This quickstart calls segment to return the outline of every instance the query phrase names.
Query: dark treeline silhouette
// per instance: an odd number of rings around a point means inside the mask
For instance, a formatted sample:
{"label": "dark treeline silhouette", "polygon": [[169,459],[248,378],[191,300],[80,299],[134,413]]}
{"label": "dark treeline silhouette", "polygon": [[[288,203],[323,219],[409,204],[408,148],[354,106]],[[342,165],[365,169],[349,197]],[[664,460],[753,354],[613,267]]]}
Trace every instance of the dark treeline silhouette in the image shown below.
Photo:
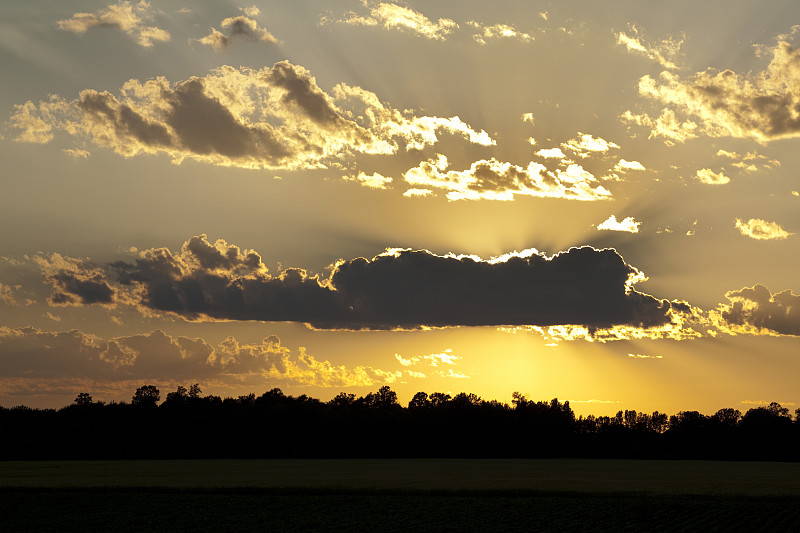
{"label": "dark treeline silhouette", "polygon": [[657,412],[650,414],[630,410],[620,411],[614,416],[575,416],[567,401],[534,401],[515,391],[511,404],[484,400],[472,393],[446,394],[417,392],[405,408],[398,403],[396,393],[387,386],[361,397],[342,392],[326,403],[306,395],[290,396],[275,388],[259,396],[251,394],[230,399],[203,395],[198,383],[169,392],[162,401],[158,387],[148,384],[137,389],[130,402],[95,402],[89,393],[79,393],[73,404],[58,410],[22,407],[0,408],[0,459],[48,459],[270,457],[580,457],[758,460],[800,460],[800,408],[792,419],[788,409],[776,403],[742,412],[733,408],[721,409],[709,417],[696,411],[683,411],[671,416]]}

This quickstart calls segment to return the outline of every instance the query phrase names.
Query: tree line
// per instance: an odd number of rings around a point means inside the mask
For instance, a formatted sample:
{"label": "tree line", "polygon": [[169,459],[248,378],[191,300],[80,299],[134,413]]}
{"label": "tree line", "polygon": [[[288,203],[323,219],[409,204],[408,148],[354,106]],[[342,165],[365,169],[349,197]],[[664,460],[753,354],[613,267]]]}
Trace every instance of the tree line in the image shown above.
{"label": "tree line", "polygon": [[775,402],[743,412],[729,407],[708,415],[686,410],[673,415],[622,410],[614,416],[575,416],[567,400],[534,401],[515,391],[510,404],[483,399],[472,393],[417,392],[405,407],[388,385],[362,396],[341,392],[326,403],[306,395],[292,396],[275,387],[258,396],[253,393],[233,398],[204,395],[198,383],[167,393],[162,401],[160,389],[153,385],[139,386],[129,402],[96,402],[88,392],[79,393],[72,405],[59,409],[34,409],[23,406],[0,408],[0,460],[21,459],[276,457],[565,457],[672,458],[800,461],[800,408],[793,418],[788,409]]}

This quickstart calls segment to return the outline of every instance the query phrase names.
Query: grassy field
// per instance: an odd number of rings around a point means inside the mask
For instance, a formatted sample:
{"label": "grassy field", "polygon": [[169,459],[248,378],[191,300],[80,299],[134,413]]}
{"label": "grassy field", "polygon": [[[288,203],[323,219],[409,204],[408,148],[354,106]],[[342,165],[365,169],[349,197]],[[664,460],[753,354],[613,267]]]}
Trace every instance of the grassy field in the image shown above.
{"label": "grassy field", "polygon": [[762,463],[693,461],[562,460],[264,460],[0,462],[0,522],[2,531],[330,531],[511,531],[800,531],[800,465],[792,463]]}

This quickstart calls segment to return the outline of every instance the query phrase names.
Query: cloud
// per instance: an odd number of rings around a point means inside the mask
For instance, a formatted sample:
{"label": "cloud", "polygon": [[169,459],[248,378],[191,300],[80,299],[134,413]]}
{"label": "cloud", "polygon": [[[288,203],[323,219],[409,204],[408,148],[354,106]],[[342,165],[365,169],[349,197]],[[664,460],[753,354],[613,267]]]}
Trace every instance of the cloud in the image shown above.
{"label": "cloud", "polygon": [[594,154],[605,153],[612,149],[617,149],[620,147],[613,142],[607,141],[599,137],[594,137],[590,134],[585,134],[578,131],[578,138],[570,140],[560,146],[574,153],[579,157],[584,158]]}
{"label": "cloud", "polygon": [[78,34],[84,34],[89,28],[100,27],[107,27],[120,29],[136,40],[137,44],[144,47],[152,47],[154,41],[170,41],[170,34],[166,31],[154,26],[144,26],[143,22],[152,18],[155,13],[151,8],[150,3],[143,0],[134,6],[130,1],[124,1],[114,5],[110,5],[94,13],[86,13],[82,12],[76,13],[69,19],[57,21],[58,27],[62,30]]}
{"label": "cloud", "polygon": [[659,355],[652,356],[654,355],[639,354],[629,353],[628,356],[629,358],[638,359],[663,359],[663,356]]}
{"label": "cloud", "polygon": [[430,196],[434,194],[431,190],[427,189],[414,188],[410,188],[403,193],[403,197],[425,197]]}
{"label": "cloud", "polygon": [[19,288],[17,287],[12,287],[6,284],[0,283],[0,302],[1,302],[8,306],[16,306],[20,305],[17,301],[14,295],[14,290]]}
{"label": "cloud", "polygon": [[723,157],[732,160],[732,166],[742,169],[749,172],[754,172],[759,170],[759,165],[764,169],[769,169],[780,166],[780,162],[776,160],[770,160],[765,156],[756,152],[748,152],[743,155],[722,149],[719,149],[715,155],[718,157]]}
{"label": "cloud", "polygon": [[283,346],[277,336],[270,335],[257,344],[241,344],[233,337],[228,337],[214,346],[201,338],[173,337],[159,330],[148,333],[106,339],[77,330],[63,331],[45,331],[28,326],[23,328],[0,327],[0,374],[5,378],[85,378],[109,381],[136,379],[163,380],[223,380],[233,384],[247,377],[261,379],[267,386],[304,385],[328,387],[371,386],[377,383],[391,383],[402,375],[399,371],[391,372],[361,365],[350,368],[318,360],[301,347],[295,353]]}
{"label": "cloud", "polygon": [[566,156],[560,148],[556,147],[555,148],[545,149],[541,149],[535,154],[543,158],[553,158],[564,159]]}
{"label": "cloud", "polygon": [[224,31],[224,33],[212,27],[210,34],[198,40],[201,44],[210,46],[216,51],[221,51],[231,47],[233,37],[241,37],[251,42],[275,43],[279,42],[275,37],[253,19],[243,16],[225,18],[221,23],[221,26]]}
{"label": "cloud", "polygon": [[[762,72],[739,74],[729,69],[720,72],[710,69],[695,74],[686,79],[666,70],[656,78],[646,75],[639,80],[639,94],[663,104],[665,111],[696,119],[693,129],[711,137],[750,138],[763,143],[779,139],[800,137],[800,115],[796,112],[800,104],[800,51],[787,40],[799,31],[800,27],[794,26],[791,35],[780,35],[776,45],[770,48],[762,47],[758,49],[760,55],[771,56],[769,63]],[[661,135],[654,130],[650,135]],[[676,136],[674,140],[680,142]]]}
{"label": "cloud", "polygon": [[718,173],[713,172],[710,168],[706,168],[697,170],[696,175],[696,179],[705,184],[714,185],[719,185],[726,184],[730,182],[730,178],[722,172]]}
{"label": "cloud", "polygon": [[355,176],[343,176],[343,181],[351,181],[359,183],[365,187],[377,189],[387,189],[389,185],[393,180],[391,177],[385,177],[376,172],[371,175],[367,175],[363,172],[361,172]]}
{"label": "cloud", "polygon": [[336,22],[352,25],[373,26],[382,26],[387,29],[398,29],[407,31],[428,39],[442,41],[451,35],[458,26],[453,20],[442,18],[434,22],[424,15],[407,7],[391,3],[377,3],[370,6],[370,2],[364,1],[364,5],[370,8],[369,16],[361,16],[352,12],[345,18]]}
{"label": "cloud", "polygon": [[633,114],[629,109],[619,116],[620,120],[629,124],[633,124],[650,128],[649,139],[662,137],[665,144],[671,146],[677,143],[682,143],[697,137],[698,124],[693,121],[687,119],[683,123],[678,120],[674,111],[670,109],[664,109],[657,118],[652,118],[647,113],[639,114]]}
{"label": "cloud", "polygon": [[340,84],[329,94],[320,89],[311,73],[301,66],[283,60],[270,67],[257,70],[224,66],[203,77],[195,77],[173,84],[161,77],[141,82],[129,79],[119,95],[88,89],[81,92],[79,98],[69,101],[57,96],[33,105],[32,101],[16,107],[9,124],[20,131],[18,141],[45,143],[53,139],[55,130],[61,130],[81,140],[87,140],[126,157],[148,154],[166,153],[177,164],[188,158],[209,164],[258,169],[326,168],[331,165],[338,166],[355,154],[395,154],[402,146],[407,150],[426,148],[437,143],[442,132],[463,137],[469,142],[489,146],[496,143],[485,131],[476,131],[457,117],[416,116],[410,111],[399,111],[380,101],[376,95],[361,88]]}
{"label": "cloud", "polygon": [[449,164],[445,156],[438,154],[435,159],[421,162],[419,166],[408,170],[402,177],[411,185],[448,190],[446,197],[450,200],[472,200],[485,199],[509,201],[521,196],[559,198],[588,201],[604,200],[611,197],[611,193],[600,184],[593,175],[576,164],[571,164],[565,169],[550,171],[544,166],[535,162],[530,162],[526,168],[493,159],[475,161],[468,169],[461,171],[447,169]]}
{"label": "cloud", "polygon": [[33,257],[33,261],[40,267],[45,277],[46,283],[50,284],[54,292],[46,299],[50,305],[60,306],[94,304],[103,304],[110,305],[116,302],[116,292],[105,279],[106,274],[101,267],[87,260],[73,258],[54,253],[49,258],[41,255]]}
{"label": "cloud", "polygon": [[[439,353],[422,356],[413,356],[405,358],[399,354],[394,354],[397,360],[406,370],[410,377],[424,378],[433,375],[441,377],[459,379],[469,379],[468,375],[455,371],[450,367],[457,364],[461,357],[452,353],[452,349],[449,348]],[[421,367],[427,367],[424,372],[410,370],[409,367]],[[443,365],[447,365],[446,370],[441,369]]]}
{"label": "cloud", "polygon": [[646,170],[644,166],[639,162],[637,161],[628,161],[624,159],[620,159],[614,167],[614,171],[621,172],[632,170],[638,171],[642,171]]}
{"label": "cloud", "polygon": [[793,294],[789,289],[773,294],[763,285],[757,284],[752,287],[746,287],[740,290],[726,293],[726,297],[731,303],[727,305],[723,304],[719,306],[717,311],[710,313],[718,329],[731,334],[770,335],[781,335],[800,336],[800,295]]}
{"label": "cloud", "polygon": [[[646,277],[627,263],[612,249],[576,248],[549,257],[534,250],[508,254],[488,261],[473,256],[437,255],[426,250],[391,249],[371,259],[337,260],[326,280],[298,268],[286,268],[271,276],[256,251],[242,250],[219,239],[213,244],[203,235],[188,240],[177,254],[160,247],[139,252],[134,260],[118,261],[106,266],[107,281],[143,312],[179,316],[189,320],[246,320],[302,322],[319,329],[414,329],[426,327],[524,325],[546,326],[579,325],[592,331],[622,325],[639,328],[670,326],[677,314],[688,312],[690,307],[636,292],[632,286]],[[58,288],[77,299],[66,285]]]}
{"label": "cloud", "polygon": [[635,221],[633,217],[627,217],[621,221],[617,221],[615,215],[611,215],[609,218],[597,226],[597,230],[606,230],[627,232],[634,233],[638,233],[641,222]]}
{"label": "cloud", "polygon": [[530,34],[519,31],[513,25],[503,24],[485,25],[475,21],[469,21],[467,24],[479,31],[473,35],[473,39],[479,44],[486,45],[489,39],[513,39],[525,43],[533,42],[535,39]]}
{"label": "cloud", "polygon": [[762,219],[750,219],[745,222],[737,218],[735,221],[735,225],[742,235],[757,240],[763,240],[786,239],[793,233],[788,232],[775,222],[769,222]]}
{"label": "cloud", "polygon": [[624,32],[620,32],[616,35],[618,44],[625,46],[629,52],[641,54],[646,56],[663,67],[672,70],[680,68],[674,62],[684,41],[683,35],[679,39],[671,38],[665,39],[658,43],[646,43],[639,35],[639,31],[635,26],[631,26],[629,35]]}
{"label": "cloud", "polygon": [[80,149],[62,149],[63,153],[73,158],[78,159],[84,159],[89,157],[90,153],[89,151]]}
{"label": "cloud", "polygon": [[259,8],[255,5],[247,7],[240,7],[239,10],[245,13],[245,15],[249,17],[253,17],[258,16],[261,12]]}

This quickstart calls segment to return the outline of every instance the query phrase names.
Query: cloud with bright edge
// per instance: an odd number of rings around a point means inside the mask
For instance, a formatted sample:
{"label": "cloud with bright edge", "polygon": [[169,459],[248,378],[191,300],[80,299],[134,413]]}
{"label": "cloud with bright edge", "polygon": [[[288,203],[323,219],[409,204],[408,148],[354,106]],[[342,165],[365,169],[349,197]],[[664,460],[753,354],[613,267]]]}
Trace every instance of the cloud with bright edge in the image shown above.
{"label": "cloud with bright edge", "polygon": [[376,172],[371,175],[368,175],[361,171],[358,175],[352,176],[343,176],[343,180],[358,183],[368,188],[379,189],[387,189],[393,180],[391,177],[385,177]]}
{"label": "cloud with bright edge", "polygon": [[643,171],[647,169],[639,162],[637,161],[629,161],[624,159],[620,159],[614,166],[614,171],[620,172],[631,171]]}
{"label": "cloud with bright edge", "polygon": [[702,183],[710,185],[721,185],[730,183],[730,178],[722,172],[716,173],[708,168],[707,168],[697,170],[695,178]]}
{"label": "cloud with bright edge", "polygon": [[[639,81],[639,94],[665,106],[661,116],[670,118],[674,126],[680,124],[671,135],[660,127],[654,127],[654,120],[647,115],[635,115],[629,111],[623,114],[623,120],[651,127],[651,136],[664,136],[675,142],[681,142],[701,133],[710,137],[750,138],[762,143],[800,136],[800,115],[796,112],[800,105],[800,51],[789,42],[800,30],[800,26],[794,26],[791,34],[778,36],[776,45],[772,47],[759,47],[759,54],[771,58],[763,71],[739,74],[729,69],[721,71],[710,69],[695,74],[685,79],[669,71],[662,72],[658,77],[644,76]],[[687,120],[680,123],[679,115]]]}
{"label": "cloud with bright edge", "polygon": [[615,214],[608,217],[609,218],[597,226],[597,230],[605,230],[626,232],[633,233],[638,233],[641,222],[635,221],[633,217],[627,217],[620,221],[617,221]]}
{"label": "cloud with bright edge", "polygon": [[85,90],[73,101],[56,95],[37,104],[30,101],[16,107],[9,124],[20,132],[16,139],[22,142],[47,143],[53,139],[56,131],[62,131],[82,142],[88,141],[126,157],[148,154],[167,154],[176,165],[188,158],[209,164],[257,169],[309,169],[340,165],[355,154],[392,155],[400,149],[419,150],[435,145],[443,132],[461,137],[474,144],[491,146],[496,143],[484,130],[477,131],[457,117],[415,116],[412,111],[398,111],[369,91],[342,83],[335,86],[330,94],[323,91],[307,69],[285,60],[259,70],[223,66],[204,76],[173,83],[162,77],[141,82],[133,79],[125,83],[119,97],[107,91]]}
{"label": "cloud with bright edge", "polygon": [[157,329],[149,333],[115,337],[106,339],[74,329],[67,331],[45,331],[28,326],[21,328],[0,327],[0,384],[4,378],[91,378],[101,380],[151,379],[164,381],[183,380],[205,381],[220,380],[231,385],[249,378],[276,385],[304,385],[328,387],[372,386],[378,383],[391,383],[403,375],[401,371],[388,371],[361,365],[350,368],[313,357],[301,347],[294,353],[283,345],[277,336],[271,335],[254,344],[241,344],[233,336],[213,345],[200,338],[173,337]]}
{"label": "cloud with bright edge", "polygon": [[693,309],[684,302],[662,300],[637,291],[632,287],[646,276],[628,264],[613,249],[573,248],[550,257],[533,249],[484,260],[475,256],[438,255],[425,250],[391,249],[371,259],[361,258],[335,261],[325,279],[299,268],[284,268],[271,275],[257,251],[238,248],[220,239],[212,243],[203,234],[185,242],[178,253],[162,247],[138,251],[126,259],[99,266],[87,260],[69,260],[62,257],[38,258],[46,281],[51,287],[50,305],[99,305],[134,308],[147,316],[174,316],[189,320],[243,320],[300,322],[317,329],[383,330],[427,328],[431,327],[525,325],[545,327],[570,325],[584,328],[589,334],[618,327],[632,329],[675,328]]}
{"label": "cloud with bright edge", "polygon": [[238,16],[224,19],[221,23],[222,32],[212,27],[210,34],[198,40],[201,44],[210,46],[217,52],[230,48],[233,38],[241,37],[250,42],[259,42],[271,44],[279,42],[272,34],[262,27],[254,20],[245,16]]}
{"label": "cloud with bright edge", "polygon": [[578,132],[578,138],[569,140],[561,145],[563,148],[573,152],[579,157],[585,158],[592,154],[605,153],[612,149],[619,149],[619,145],[601,138],[580,132]]}
{"label": "cloud with bright edge", "polygon": [[473,39],[480,45],[486,45],[488,40],[497,39],[512,39],[524,43],[529,43],[535,41],[534,37],[527,33],[519,31],[513,25],[503,24],[485,25],[475,21],[468,21],[468,25],[473,27],[478,31],[473,35]]}
{"label": "cloud with bright edge", "polygon": [[103,27],[116,28],[123,31],[136,40],[137,44],[143,47],[152,47],[154,41],[169,42],[171,35],[166,31],[154,26],[145,26],[143,22],[152,18],[155,13],[151,8],[150,3],[143,0],[133,6],[130,1],[124,1],[114,5],[109,5],[94,13],[79,12],[74,14],[71,18],[57,21],[59,29],[78,34],[84,34],[89,28]]}
{"label": "cloud with bright edge", "polygon": [[800,336],[800,295],[796,295],[790,290],[786,290],[773,294],[764,285],[757,284],[752,287],[746,287],[740,290],[727,292],[725,296],[731,303],[720,305],[717,310],[710,313],[711,318],[715,326],[722,331],[731,334]]}
{"label": "cloud with bright edge", "polygon": [[680,39],[671,38],[665,39],[656,44],[645,42],[639,35],[639,30],[635,26],[631,26],[629,35],[624,32],[620,32],[616,34],[618,44],[625,46],[628,51],[646,56],[666,69],[674,70],[679,68],[675,62],[675,58],[679,53],[685,38],[683,35]]}
{"label": "cloud with bright edge", "polygon": [[410,169],[403,174],[404,180],[410,185],[421,188],[445,189],[448,200],[476,200],[480,199],[510,201],[519,196],[526,196],[544,198],[560,198],[585,201],[595,201],[611,198],[611,192],[601,185],[593,175],[578,164],[571,164],[565,169],[548,170],[545,166],[532,161],[525,168],[506,162],[501,162],[493,158],[476,161],[466,170],[448,170],[449,162],[444,155],[438,154],[435,158],[420,163],[417,167]]}
{"label": "cloud with bright edge", "polygon": [[395,4],[382,2],[375,4],[365,1],[364,5],[370,9],[369,15],[362,16],[352,12],[336,22],[352,25],[365,26],[381,26],[387,29],[398,29],[407,31],[428,39],[443,41],[457,29],[458,25],[453,20],[442,18],[434,22],[421,13],[407,7]]}
{"label": "cloud with bright edge", "polygon": [[788,232],[775,222],[769,222],[762,219],[750,219],[745,222],[737,218],[735,221],[735,226],[743,236],[758,240],[768,240],[785,239],[793,234]]}

